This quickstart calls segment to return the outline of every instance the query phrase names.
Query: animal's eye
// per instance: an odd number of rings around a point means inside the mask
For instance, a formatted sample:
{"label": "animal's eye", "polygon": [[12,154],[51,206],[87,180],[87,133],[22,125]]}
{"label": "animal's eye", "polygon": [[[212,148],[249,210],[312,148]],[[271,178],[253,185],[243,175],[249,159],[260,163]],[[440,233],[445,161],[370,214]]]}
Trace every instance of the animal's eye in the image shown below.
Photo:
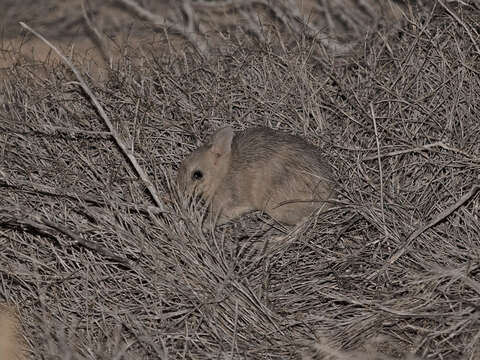
{"label": "animal's eye", "polygon": [[203,173],[199,170],[195,170],[192,174],[192,180],[193,180],[197,181],[202,179],[203,177]]}

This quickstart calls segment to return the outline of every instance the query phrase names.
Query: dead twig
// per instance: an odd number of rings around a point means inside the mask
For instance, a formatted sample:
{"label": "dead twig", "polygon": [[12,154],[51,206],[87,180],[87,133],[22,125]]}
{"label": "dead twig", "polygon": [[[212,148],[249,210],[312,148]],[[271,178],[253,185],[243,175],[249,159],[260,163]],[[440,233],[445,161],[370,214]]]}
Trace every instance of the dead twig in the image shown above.
{"label": "dead twig", "polygon": [[381,268],[373,273],[367,277],[369,280],[375,277],[382,272],[384,272],[386,268],[394,263],[405,253],[416,238],[424,232],[429,229],[436,225],[446,218],[463,205],[471,199],[480,189],[480,185],[474,185],[470,190],[470,191],[463,196],[455,203],[440,213],[436,216],[430,222],[414,231],[407,239],[403,245],[389,258]]}
{"label": "dead twig", "polygon": [[66,63],[73,72],[78,80],[78,83],[89,97],[96,108],[102,119],[104,121],[116,143],[124,154],[127,157],[147,188],[156,205],[163,211],[163,205],[155,188],[147,175],[139,164],[132,151],[127,146],[116,129],[113,125],[99,102],[91,90],[87,85],[80,73],[75,67],[70,60],[65,57],[61,51],[41,35],[26,24],[20,21],[21,26],[31,32],[45,43],[56,52],[59,57]]}
{"label": "dead twig", "polygon": [[[55,223],[45,218],[38,214],[34,214],[29,216],[25,215],[30,212],[16,206],[13,208],[0,208],[0,213],[8,219],[2,222],[13,222],[20,225],[25,225],[29,227],[51,235],[50,233],[52,229],[63,234],[68,236],[74,240],[73,242],[68,245],[72,246],[80,246],[98,253],[131,269],[131,265],[129,260],[115,254],[101,245],[82,238],[79,234],[57,223]],[[15,213],[19,213],[23,215],[15,215]]]}
{"label": "dead twig", "polygon": [[208,56],[208,48],[207,44],[199,34],[194,30],[193,15],[191,10],[191,6],[185,5],[184,12],[188,19],[187,22],[187,26],[183,26],[172,22],[165,17],[152,13],[132,0],[116,0],[121,4],[133,12],[140,18],[148,21],[156,27],[164,29],[167,28],[182,35],[203,57]]}
{"label": "dead twig", "polygon": [[[68,236],[75,241],[69,245],[71,246],[75,246],[77,245],[88,249],[98,253],[110,259],[130,268],[131,266],[129,260],[114,254],[110,251],[101,245],[82,238],[79,234],[57,223],[55,223],[44,218],[36,217],[44,224],[51,228],[56,230],[61,233]],[[33,222],[30,224],[34,224]]]}
{"label": "dead twig", "polygon": [[110,54],[105,38],[95,26],[90,19],[88,15],[88,12],[86,8],[86,2],[87,1],[83,0],[81,4],[82,6],[82,13],[88,28],[94,37],[93,41],[96,43],[100,50],[103,59],[108,65]]}
{"label": "dead twig", "polygon": [[[453,12],[449,7],[445,5],[443,1],[439,1],[439,3],[449,14],[451,16],[464,28],[473,44],[474,45],[478,55],[480,55],[480,47],[475,40],[470,29],[458,16],[458,15]],[[478,32],[477,34],[477,38],[478,36]],[[473,31],[475,31],[474,28]]]}
{"label": "dead twig", "polygon": [[378,160],[376,159],[396,156],[413,152],[419,152],[427,150],[436,147],[440,147],[446,150],[458,153],[468,158],[472,158],[471,155],[463,151],[449,146],[440,141],[428,144],[410,149],[400,150],[384,154],[379,154],[363,158],[363,161]]}
{"label": "dead twig", "polygon": [[[6,179],[5,174],[0,171],[0,175],[4,175],[4,178],[0,178],[0,187],[7,187],[30,193],[34,193],[67,198],[79,201],[83,201],[98,206],[106,207],[110,203],[101,198],[77,193],[79,192],[71,192],[57,189],[43,184],[27,181],[15,179],[15,180]],[[132,203],[118,201],[114,201],[110,204],[147,214],[153,214],[160,215],[163,211],[157,207],[153,206],[144,206]]]}
{"label": "dead twig", "polygon": [[380,203],[382,215],[383,225],[384,230],[384,234],[386,237],[388,232],[386,225],[384,205],[384,194],[383,175],[382,162],[380,156],[380,146],[379,137],[373,103],[370,103],[371,116],[374,127],[375,136],[377,148],[378,162],[380,182]]}

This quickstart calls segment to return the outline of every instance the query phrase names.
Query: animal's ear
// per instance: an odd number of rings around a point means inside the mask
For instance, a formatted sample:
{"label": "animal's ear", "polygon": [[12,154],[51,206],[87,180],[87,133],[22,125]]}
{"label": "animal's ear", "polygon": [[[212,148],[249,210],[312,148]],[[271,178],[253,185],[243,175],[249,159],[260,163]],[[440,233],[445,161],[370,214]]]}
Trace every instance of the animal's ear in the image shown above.
{"label": "animal's ear", "polygon": [[228,126],[218,130],[213,134],[210,142],[211,146],[210,150],[218,157],[231,153],[231,147],[234,134],[232,127]]}

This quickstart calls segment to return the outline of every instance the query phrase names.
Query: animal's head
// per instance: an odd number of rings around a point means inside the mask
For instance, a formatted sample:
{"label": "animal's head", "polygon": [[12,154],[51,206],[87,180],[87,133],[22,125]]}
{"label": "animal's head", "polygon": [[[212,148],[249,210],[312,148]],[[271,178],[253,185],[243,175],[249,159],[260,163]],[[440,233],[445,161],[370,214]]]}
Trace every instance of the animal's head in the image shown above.
{"label": "animal's head", "polygon": [[234,136],[232,127],[225,127],[220,129],[212,135],[208,142],[197,149],[188,156],[182,163],[177,174],[177,184],[180,192],[185,195],[199,195],[207,201],[211,200],[228,171],[230,165],[232,140]]}

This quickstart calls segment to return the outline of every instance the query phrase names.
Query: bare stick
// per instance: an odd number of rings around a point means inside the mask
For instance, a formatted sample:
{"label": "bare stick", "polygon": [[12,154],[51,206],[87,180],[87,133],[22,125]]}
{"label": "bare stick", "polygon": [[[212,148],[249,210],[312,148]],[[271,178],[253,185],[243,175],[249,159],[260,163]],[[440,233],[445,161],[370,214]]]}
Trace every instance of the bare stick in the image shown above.
{"label": "bare stick", "polygon": [[[439,4],[463,27],[469,36],[479,56],[480,54],[480,48],[476,41],[475,40],[469,28],[454,12],[445,5],[443,1],[439,1]],[[477,36],[478,38],[478,33]]]}
{"label": "bare stick", "polygon": [[471,155],[463,151],[449,146],[440,141],[436,142],[422,146],[410,149],[394,151],[386,154],[380,155],[377,152],[377,155],[367,157],[362,160],[364,161],[375,160],[381,157],[382,158],[395,156],[408,153],[415,152],[420,152],[435,147],[440,147],[446,150],[455,152],[463,155],[469,158],[473,158]]}
{"label": "bare stick", "polygon": [[383,175],[382,164],[380,156],[380,147],[379,138],[376,121],[374,109],[372,103],[370,103],[370,107],[372,119],[374,127],[375,136],[377,148],[378,161],[380,181],[380,205],[381,207],[383,224],[385,236],[387,236],[387,232],[385,216],[384,207],[384,202],[383,179]]}
{"label": "bare stick", "polygon": [[[74,240],[71,246],[77,245],[86,248],[95,252],[99,253],[107,258],[122,264],[130,268],[130,263],[128,259],[118,256],[114,254],[109,250],[101,245],[82,238],[79,234],[59,224],[50,221],[44,218],[38,218],[42,223],[51,228],[56,230],[61,233],[68,236]],[[30,227],[36,223],[31,222]]]}
{"label": "bare stick", "polygon": [[123,141],[99,102],[88,86],[87,86],[80,73],[74,66],[57,48],[41,35],[26,24],[20,21],[20,25],[32,33],[47,44],[51,48],[55,51],[60,58],[68,65],[75,75],[78,80],[78,83],[89,97],[93,103],[101,117],[107,126],[116,143],[124,154],[128,159],[147,188],[155,203],[162,211],[164,210],[163,205],[155,188],[147,175],[138,163],[134,155]]}
{"label": "bare stick", "polygon": [[208,55],[208,48],[206,42],[194,31],[193,20],[194,22],[193,15],[191,11],[191,6],[187,5],[184,10],[188,18],[187,32],[184,27],[170,21],[166,18],[156,14],[154,14],[142,7],[132,0],[116,0],[120,3],[135,13],[139,17],[150,22],[157,27],[164,28],[166,27],[180,34],[203,56]]}
{"label": "bare stick", "polygon": [[[69,198],[78,201],[82,201],[99,206],[104,207],[110,203],[101,198],[73,192],[62,190],[42,184],[29,181],[19,180],[15,179],[15,180],[8,179],[4,173],[0,171],[0,175],[4,176],[0,180],[0,185],[6,187],[17,189],[24,192]],[[114,204],[120,207],[125,208],[146,214],[161,214],[162,210],[160,208],[153,206],[144,206],[133,203],[120,201],[113,201],[109,204]]]}
{"label": "bare stick", "polygon": [[[126,258],[118,256],[106,248],[101,245],[82,238],[79,234],[74,231],[67,228],[62,225],[50,221],[38,214],[34,214],[30,217],[22,214],[28,214],[28,211],[17,206],[13,210],[9,208],[0,208],[0,214],[4,214],[18,225],[25,225],[51,235],[52,229],[57,231],[75,240],[68,245],[73,246],[79,246],[87,248],[127,267],[131,268],[130,261]],[[21,216],[14,215],[12,212],[17,212],[21,214]]]}
{"label": "bare stick", "polygon": [[93,24],[88,16],[87,9],[86,10],[85,0],[83,0],[81,3],[83,15],[86,23],[88,27],[94,36],[94,37],[93,41],[97,43],[104,61],[105,61],[108,65],[110,52],[109,53],[108,48],[103,36],[102,35],[98,29]]}
{"label": "bare stick", "polygon": [[[209,1],[199,0],[192,3],[194,9],[214,8],[217,10],[236,9],[249,7],[255,5],[260,5],[271,11],[274,17],[287,27],[291,27],[297,32],[305,32],[307,36],[313,39],[326,48],[338,53],[346,53],[352,49],[352,45],[344,45],[330,37],[325,33],[324,29],[316,26],[311,22],[304,22],[303,16],[300,12],[297,4],[291,4],[287,7],[278,1],[258,0],[247,0],[239,1],[233,0],[217,1],[213,2]],[[250,28],[260,41],[263,37],[258,37],[258,26],[253,26],[252,19],[248,19]],[[117,0],[120,1],[131,1],[129,0]],[[329,29],[333,29],[332,24]]]}
{"label": "bare stick", "polygon": [[380,269],[368,276],[368,279],[371,279],[378,275],[379,273],[384,271],[387,267],[391,265],[395,262],[405,253],[416,238],[424,232],[429,229],[436,225],[440,222],[446,218],[463,205],[471,199],[480,189],[480,185],[474,185],[469,192],[460,198],[457,202],[446,209],[440,213],[433,219],[430,222],[414,231],[407,239],[403,245],[392,255]]}

